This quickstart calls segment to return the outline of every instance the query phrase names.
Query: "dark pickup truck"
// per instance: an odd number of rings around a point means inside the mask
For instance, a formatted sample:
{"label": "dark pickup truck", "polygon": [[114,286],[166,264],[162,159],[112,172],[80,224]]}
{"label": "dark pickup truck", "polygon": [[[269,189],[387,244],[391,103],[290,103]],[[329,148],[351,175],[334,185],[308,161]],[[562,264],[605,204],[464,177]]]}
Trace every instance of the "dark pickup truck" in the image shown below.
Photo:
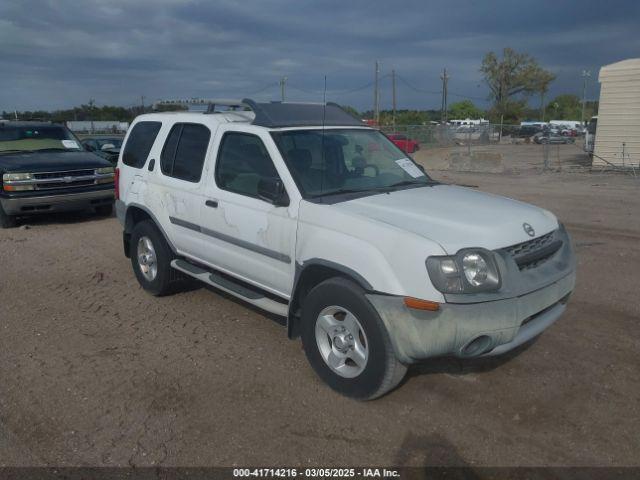
{"label": "dark pickup truck", "polygon": [[106,160],[86,151],[75,136],[64,126],[50,123],[36,122],[12,122],[0,121],[0,227],[5,228],[16,226],[16,217],[52,212],[92,209],[101,215],[109,215],[113,211],[115,174],[113,165]]}

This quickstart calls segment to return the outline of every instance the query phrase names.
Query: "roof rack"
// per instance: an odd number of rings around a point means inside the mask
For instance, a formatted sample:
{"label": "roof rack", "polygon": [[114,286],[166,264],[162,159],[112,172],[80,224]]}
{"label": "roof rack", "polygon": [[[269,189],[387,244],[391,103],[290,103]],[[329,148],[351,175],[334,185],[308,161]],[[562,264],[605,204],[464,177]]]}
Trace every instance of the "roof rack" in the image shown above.
{"label": "roof rack", "polygon": [[207,108],[205,113],[215,113],[215,108],[219,106],[226,106],[233,110],[250,108],[240,100],[226,99],[211,99],[193,98],[191,99],[183,99],[161,100],[157,101],[152,105],[155,110],[158,106],[167,105],[171,105],[190,106],[194,105],[199,106],[206,106]]}
{"label": "roof rack", "polygon": [[153,104],[155,108],[160,105],[206,106],[206,114],[216,113],[215,108],[221,106],[228,107],[232,110],[252,110],[256,116],[251,123],[254,125],[272,128],[278,128],[300,126],[318,126],[322,125],[343,126],[363,126],[363,122],[344,110],[337,104],[332,102],[322,103],[300,103],[275,101],[259,103],[251,99],[246,98],[241,100],[219,99],[204,99],[195,98],[180,100],[161,100]]}

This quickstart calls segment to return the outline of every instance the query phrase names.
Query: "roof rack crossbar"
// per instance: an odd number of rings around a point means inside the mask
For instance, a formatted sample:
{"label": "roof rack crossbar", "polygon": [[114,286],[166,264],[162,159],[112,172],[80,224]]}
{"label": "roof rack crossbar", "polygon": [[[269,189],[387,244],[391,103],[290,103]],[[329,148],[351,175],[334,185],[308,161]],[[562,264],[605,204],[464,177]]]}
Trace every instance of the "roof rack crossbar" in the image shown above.
{"label": "roof rack crossbar", "polygon": [[254,125],[275,128],[302,126],[316,126],[322,124],[323,120],[335,126],[362,126],[362,121],[354,117],[335,102],[319,103],[303,103],[274,101],[270,102],[258,102],[247,98],[240,100],[193,98],[181,100],[160,100],[153,104],[155,109],[159,105],[206,106],[206,113],[210,114],[215,112],[216,107],[225,106],[233,110],[241,109],[254,111],[254,119],[250,122]]}
{"label": "roof rack crossbar", "polygon": [[207,106],[207,109],[205,113],[214,113],[216,106],[224,106],[229,107],[232,109],[242,109],[250,107],[241,100],[233,99],[209,99],[193,98],[190,99],[159,100],[152,105],[155,110],[158,106],[165,105],[170,105],[189,106],[196,105]]}

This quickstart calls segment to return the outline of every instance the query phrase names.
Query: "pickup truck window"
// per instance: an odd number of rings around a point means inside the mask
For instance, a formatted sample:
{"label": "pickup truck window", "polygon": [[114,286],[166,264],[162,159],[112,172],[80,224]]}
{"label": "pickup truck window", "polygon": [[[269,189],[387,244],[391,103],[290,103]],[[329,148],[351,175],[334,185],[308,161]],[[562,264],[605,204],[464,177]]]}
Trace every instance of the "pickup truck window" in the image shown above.
{"label": "pickup truck window", "polygon": [[150,122],[144,121],[136,124],[130,133],[123,152],[122,160],[125,165],[136,168],[142,168],[146,162],[147,158],[161,126],[161,122]]}
{"label": "pickup truck window", "polygon": [[199,182],[201,177],[204,162],[211,134],[210,130],[205,126],[200,124],[178,123],[172,127],[165,143],[161,156],[161,169],[163,173],[168,176],[195,183]]}
{"label": "pickup truck window", "polygon": [[216,164],[215,179],[219,188],[251,197],[258,198],[257,190],[259,181],[264,178],[279,178],[277,171],[261,139],[255,135],[235,132],[227,132],[224,136],[221,143]]}
{"label": "pickup truck window", "polygon": [[271,133],[294,179],[305,198],[316,198],[344,193],[373,194],[388,190],[432,185],[433,181],[403,152],[381,133],[370,129],[316,129],[312,130],[291,130]]}
{"label": "pickup truck window", "polygon": [[24,125],[16,126],[3,124],[0,128],[0,154],[3,152],[32,152],[58,150],[64,151],[68,150],[77,151],[81,149],[80,145],[76,138],[63,126],[51,125]]}

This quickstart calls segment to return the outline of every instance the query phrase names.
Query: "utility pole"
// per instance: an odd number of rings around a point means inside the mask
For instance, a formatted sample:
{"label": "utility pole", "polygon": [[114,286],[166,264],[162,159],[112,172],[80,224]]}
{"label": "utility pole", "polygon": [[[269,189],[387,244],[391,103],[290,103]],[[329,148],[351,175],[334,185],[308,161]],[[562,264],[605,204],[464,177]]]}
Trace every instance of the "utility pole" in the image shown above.
{"label": "utility pole", "polygon": [[396,110],[397,106],[396,99],[396,81],[395,70],[392,70],[392,104],[393,116],[392,118],[394,130],[395,132],[396,116]]}
{"label": "utility pole", "polygon": [[94,133],[94,116],[93,111],[95,100],[92,98],[90,98],[89,101],[88,106],[89,104],[89,111],[91,122],[91,133]]}
{"label": "utility pole", "polygon": [[144,113],[145,111],[145,96],[143,95],[141,95],[141,113]]}
{"label": "utility pole", "polygon": [[286,75],[285,77],[282,77],[279,83],[280,83],[281,91],[281,101],[284,102],[285,102],[285,88],[287,80],[287,79]]}
{"label": "utility pole", "polygon": [[379,61],[376,60],[375,65],[375,70],[374,93],[374,119],[377,125],[379,123],[379,77]]}
{"label": "utility pole", "polygon": [[583,91],[581,121],[581,126],[584,126],[585,118],[586,94],[587,84],[587,80],[589,76],[590,78],[591,72],[587,70],[583,70],[582,72],[583,82]]}
{"label": "utility pole", "polygon": [[441,123],[445,124],[447,121],[447,95],[448,81],[449,77],[445,68],[441,76],[442,82],[442,95],[441,118]]}

